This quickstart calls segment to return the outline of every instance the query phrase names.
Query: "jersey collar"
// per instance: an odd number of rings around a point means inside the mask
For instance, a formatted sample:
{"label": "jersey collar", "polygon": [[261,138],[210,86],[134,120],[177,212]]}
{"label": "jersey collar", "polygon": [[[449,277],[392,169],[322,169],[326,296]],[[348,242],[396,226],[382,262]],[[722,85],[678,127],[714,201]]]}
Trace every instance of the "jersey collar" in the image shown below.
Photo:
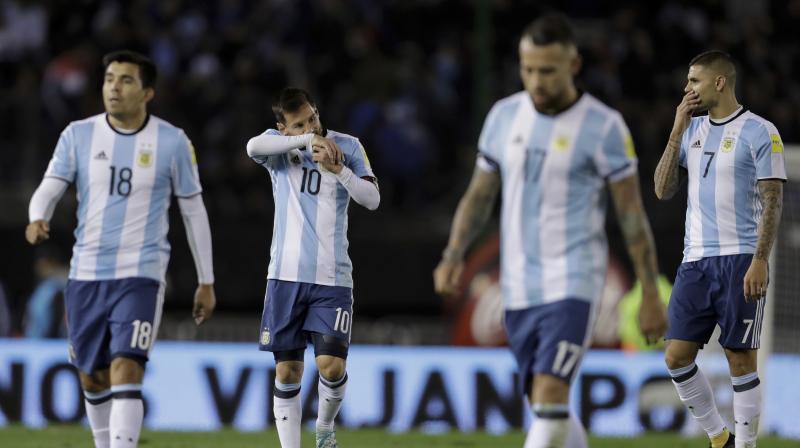
{"label": "jersey collar", "polygon": [[716,126],[723,126],[733,121],[749,110],[743,106],[739,106],[739,108],[733,114],[718,121],[713,120],[710,116],[708,116],[710,124]]}
{"label": "jersey collar", "polygon": [[119,129],[114,127],[110,122],[109,117],[107,112],[105,115],[105,120],[109,127],[116,133],[120,135],[127,136],[135,135],[144,129],[148,125],[150,117],[149,113],[146,114],[146,117],[143,123],[139,128],[132,132],[124,132]]}

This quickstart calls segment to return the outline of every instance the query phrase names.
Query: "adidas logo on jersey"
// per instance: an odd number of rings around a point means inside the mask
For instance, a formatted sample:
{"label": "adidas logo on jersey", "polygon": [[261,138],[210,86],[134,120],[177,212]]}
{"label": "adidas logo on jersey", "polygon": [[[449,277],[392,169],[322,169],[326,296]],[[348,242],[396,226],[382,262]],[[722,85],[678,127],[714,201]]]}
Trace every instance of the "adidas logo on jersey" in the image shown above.
{"label": "adidas logo on jersey", "polygon": [[701,148],[701,144],[700,140],[696,140],[691,146],[691,148]]}
{"label": "adidas logo on jersey", "polygon": [[101,150],[101,151],[94,156],[94,159],[97,160],[108,160],[108,158],[105,153],[105,152]]}

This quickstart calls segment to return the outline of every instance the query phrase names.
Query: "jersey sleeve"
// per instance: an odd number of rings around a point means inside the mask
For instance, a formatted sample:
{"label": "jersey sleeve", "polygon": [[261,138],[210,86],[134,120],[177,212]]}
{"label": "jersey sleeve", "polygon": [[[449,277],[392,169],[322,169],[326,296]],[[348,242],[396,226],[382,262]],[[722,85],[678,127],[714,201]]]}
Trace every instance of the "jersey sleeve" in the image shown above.
{"label": "jersey sleeve", "polygon": [[499,140],[499,132],[497,119],[498,113],[498,107],[496,104],[488,113],[484,122],[478,141],[478,149],[477,166],[486,171],[496,172],[500,171],[500,164],[502,151]]}
{"label": "jersey sleeve", "polygon": [[614,182],[630,176],[636,173],[637,159],[633,142],[630,132],[621,116],[617,113],[612,116],[610,123],[605,131],[598,149],[595,154],[594,161],[598,174],[610,182]]}
{"label": "jersey sleeve", "polygon": [[[260,156],[256,155],[251,157],[252,160],[266,168],[274,168],[280,165],[278,162],[286,155],[284,153],[279,155],[265,156]],[[275,135],[279,136],[282,135],[278,130],[272,128],[265,131],[262,135]]]}
{"label": "jersey sleeve", "polygon": [[687,150],[689,143],[690,134],[691,127],[684,131],[680,141],[679,154],[678,165],[688,170]]}
{"label": "jersey sleeve", "polygon": [[173,174],[173,188],[175,196],[184,198],[193,196],[202,192],[202,188],[200,182],[195,150],[192,144],[183,132],[180,132],[177,143],[177,147],[175,152],[172,166]]}
{"label": "jersey sleeve", "polygon": [[767,179],[774,179],[787,180],[784,158],[784,145],[776,127],[771,123],[765,123],[759,136],[753,143],[753,152],[755,160],[756,174],[758,180]]}
{"label": "jersey sleeve", "polygon": [[70,182],[74,182],[77,169],[76,153],[73,129],[71,125],[61,133],[52,157],[45,173],[45,177],[55,177]]}
{"label": "jersey sleeve", "polygon": [[358,139],[355,139],[349,154],[346,155],[345,160],[345,165],[352,170],[355,175],[359,177],[375,177],[374,173],[373,173],[369,159],[363,146]]}

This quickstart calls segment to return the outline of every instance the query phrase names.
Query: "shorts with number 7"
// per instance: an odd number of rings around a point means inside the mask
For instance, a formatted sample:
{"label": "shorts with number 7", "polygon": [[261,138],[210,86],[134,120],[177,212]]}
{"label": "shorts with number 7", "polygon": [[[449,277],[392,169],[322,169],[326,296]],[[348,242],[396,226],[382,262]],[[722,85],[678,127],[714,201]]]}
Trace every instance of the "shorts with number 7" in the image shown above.
{"label": "shorts with number 7", "polygon": [[702,345],[708,343],[716,325],[720,326],[721,334],[718,342],[725,348],[738,349],[759,349],[761,327],[766,299],[744,302],[743,280],[752,260],[752,254],[735,255],[708,257],[696,261],[684,262],[679,266],[668,309],[669,327],[666,338],[696,342]]}

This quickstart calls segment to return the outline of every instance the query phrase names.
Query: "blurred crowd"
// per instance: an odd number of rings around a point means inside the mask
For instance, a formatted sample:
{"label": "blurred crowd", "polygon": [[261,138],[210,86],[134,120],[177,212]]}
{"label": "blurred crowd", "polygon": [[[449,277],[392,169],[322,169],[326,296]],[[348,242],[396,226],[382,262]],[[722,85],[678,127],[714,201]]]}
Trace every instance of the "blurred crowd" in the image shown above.
{"label": "blurred crowd", "polygon": [[[683,88],[689,58],[711,47],[728,51],[740,61],[739,100],[776,124],[786,142],[800,142],[800,51],[795,34],[800,22],[800,0],[724,0],[647,2],[600,0],[524,1],[503,0],[206,0],[106,0],[0,0],[0,200],[5,217],[0,218],[0,239],[18,244],[27,215],[27,200],[40,179],[61,130],[70,121],[100,112],[101,56],[108,51],[126,47],[148,54],[158,65],[160,76],[152,112],[185,129],[197,150],[206,202],[214,231],[218,278],[227,308],[249,311],[259,310],[272,218],[271,191],[266,173],[244,155],[246,139],[275,124],[269,107],[274,94],[287,84],[309,88],[316,97],[324,125],[362,138],[382,187],[382,206],[374,217],[358,214],[351,224],[351,246],[365,313],[435,312],[439,308],[430,286],[430,272],[445,241],[450,217],[472,169],[476,141],[484,115],[493,101],[520,89],[515,45],[522,28],[541,12],[555,6],[573,18],[584,62],[578,85],[620,110],[631,128],[639,157],[646,203],[658,241],[663,270],[672,273],[680,258],[684,204],[678,201],[656,207],[650,179],[664,145]],[[186,248],[175,250],[171,270],[174,289],[189,290],[195,274]],[[6,290],[19,294],[33,289],[31,268],[3,261]],[[69,249],[72,217],[60,219],[62,251]],[[396,288],[398,272],[421,278]],[[369,266],[377,251],[391,252]],[[178,249],[182,235],[171,235]],[[611,223],[612,248],[616,234]]]}

